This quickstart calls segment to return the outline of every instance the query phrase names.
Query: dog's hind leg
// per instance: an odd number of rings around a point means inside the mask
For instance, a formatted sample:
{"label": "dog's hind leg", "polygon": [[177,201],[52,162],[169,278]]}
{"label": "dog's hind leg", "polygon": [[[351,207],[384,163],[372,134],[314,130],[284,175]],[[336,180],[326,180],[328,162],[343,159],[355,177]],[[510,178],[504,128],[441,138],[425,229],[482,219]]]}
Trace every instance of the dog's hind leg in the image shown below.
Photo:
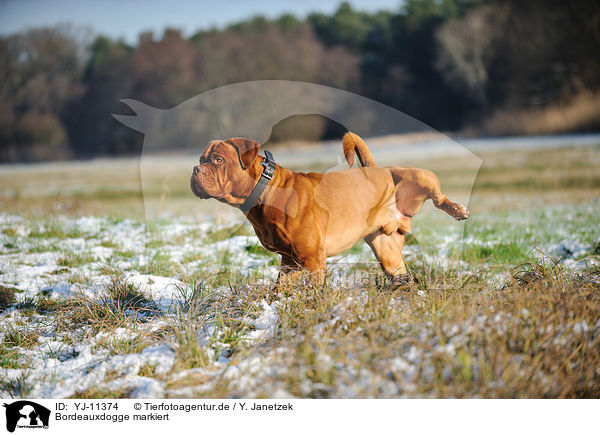
{"label": "dog's hind leg", "polygon": [[435,207],[445,212],[449,215],[460,221],[467,219],[470,215],[468,209],[461,204],[451,201],[447,196],[442,193],[440,189],[440,184],[437,180],[437,187],[429,192],[429,197],[432,201]]}
{"label": "dog's hind leg", "polygon": [[441,199],[439,196],[436,201],[432,198],[434,205],[459,221],[467,219],[470,215],[470,214],[466,207],[459,203],[452,202],[449,198],[442,194]]}
{"label": "dog's hind leg", "polygon": [[459,221],[467,219],[470,215],[468,209],[461,204],[453,202],[445,195],[441,191],[441,185],[439,180],[436,175],[429,171],[423,171],[424,186],[429,189],[428,195],[431,199],[435,207],[445,212]]}
{"label": "dog's hind leg", "polygon": [[428,170],[422,169],[394,167],[390,169],[396,188],[396,204],[399,210],[405,214],[412,217],[417,213],[426,199],[431,199],[435,207],[445,212],[459,221],[469,218],[469,212],[462,204],[453,202],[445,195],[441,191],[440,181],[434,173]]}

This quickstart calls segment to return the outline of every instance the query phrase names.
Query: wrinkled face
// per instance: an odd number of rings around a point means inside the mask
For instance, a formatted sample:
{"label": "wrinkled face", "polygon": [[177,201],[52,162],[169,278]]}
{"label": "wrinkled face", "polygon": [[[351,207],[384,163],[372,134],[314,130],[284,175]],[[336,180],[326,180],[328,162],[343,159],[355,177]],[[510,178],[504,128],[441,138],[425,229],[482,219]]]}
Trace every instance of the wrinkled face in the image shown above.
{"label": "wrinkled face", "polygon": [[235,205],[243,203],[253,188],[255,172],[252,163],[258,152],[259,143],[250,140],[234,138],[222,141],[211,141],[199,159],[199,165],[194,167],[190,183],[191,191],[200,199],[213,198]]}

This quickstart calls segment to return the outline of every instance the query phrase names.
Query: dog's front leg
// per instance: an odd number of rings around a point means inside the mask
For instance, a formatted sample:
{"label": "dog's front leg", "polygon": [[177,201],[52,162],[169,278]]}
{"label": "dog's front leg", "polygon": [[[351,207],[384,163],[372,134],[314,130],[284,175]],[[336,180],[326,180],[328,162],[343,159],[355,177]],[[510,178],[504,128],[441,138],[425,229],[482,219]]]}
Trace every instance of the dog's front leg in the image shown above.
{"label": "dog's front leg", "polygon": [[390,277],[396,277],[403,275],[407,272],[402,253],[402,249],[405,241],[405,236],[396,231],[390,235],[386,235],[380,230],[379,230],[367,236],[364,239],[371,248],[385,273]]}
{"label": "dog's front leg", "polygon": [[275,287],[278,289],[292,285],[295,283],[299,282],[302,273],[301,266],[297,261],[290,256],[281,253],[281,261],[279,273],[276,282]]}
{"label": "dog's front leg", "polygon": [[275,288],[279,289],[305,283],[309,285],[318,286],[322,286],[325,279],[326,261],[324,255],[320,256],[312,256],[302,260],[298,260],[286,255],[282,255],[282,260]]}
{"label": "dog's front leg", "polygon": [[326,269],[326,257],[325,253],[324,248],[318,250],[311,255],[306,257],[303,261],[303,268],[308,272],[308,276],[309,284],[317,287],[321,287],[325,281]]}

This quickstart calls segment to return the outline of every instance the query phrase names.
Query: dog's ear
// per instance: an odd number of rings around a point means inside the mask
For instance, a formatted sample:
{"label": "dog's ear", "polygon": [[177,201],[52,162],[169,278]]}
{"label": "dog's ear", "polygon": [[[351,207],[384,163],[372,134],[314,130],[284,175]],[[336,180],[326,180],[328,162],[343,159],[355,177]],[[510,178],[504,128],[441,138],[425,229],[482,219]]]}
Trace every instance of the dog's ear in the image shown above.
{"label": "dog's ear", "polygon": [[252,163],[257,156],[259,151],[260,144],[257,142],[249,139],[243,138],[233,138],[226,141],[232,145],[236,148],[238,154],[238,158],[241,166],[244,170],[248,167],[252,165]]}

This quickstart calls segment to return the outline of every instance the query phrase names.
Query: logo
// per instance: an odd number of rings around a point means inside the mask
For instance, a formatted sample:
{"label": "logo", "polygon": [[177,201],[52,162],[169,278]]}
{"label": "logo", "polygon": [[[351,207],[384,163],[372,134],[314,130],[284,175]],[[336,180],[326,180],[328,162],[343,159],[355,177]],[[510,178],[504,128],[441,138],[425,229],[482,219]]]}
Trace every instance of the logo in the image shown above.
{"label": "logo", "polygon": [[31,401],[22,400],[8,404],[2,404],[6,409],[6,427],[9,432],[14,432],[16,428],[26,428],[30,429],[41,428],[48,428],[50,415],[51,411],[43,406]]}

